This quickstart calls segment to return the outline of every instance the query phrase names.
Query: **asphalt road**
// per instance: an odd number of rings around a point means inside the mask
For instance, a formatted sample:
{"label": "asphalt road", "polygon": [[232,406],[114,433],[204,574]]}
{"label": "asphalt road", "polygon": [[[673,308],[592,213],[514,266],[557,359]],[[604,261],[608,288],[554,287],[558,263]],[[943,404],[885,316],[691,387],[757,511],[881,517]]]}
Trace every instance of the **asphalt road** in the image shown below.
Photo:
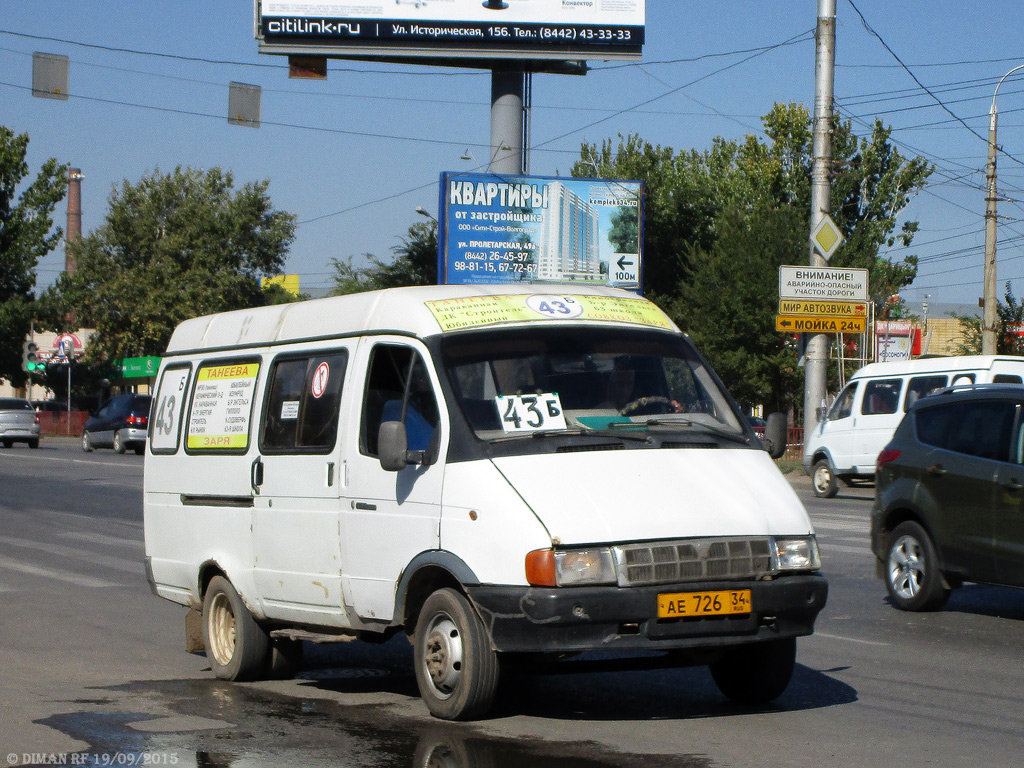
{"label": "asphalt road", "polygon": [[10,765],[341,766],[625,766],[965,766],[1018,766],[1024,753],[1024,592],[974,585],[955,592],[945,610],[930,614],[905,614],[889,606],[867,545],[871,487],[844,489],[835,500],[815,501],[805,478],[792,481],[816,523],[831,595],[813,637],[800,640],[797,671],[789,690],[771,707],[751,709],[726,703],[703,668],[525,675],[509,681],[493,717],[475,724],[444,724],[432,719],[417,696],[408,642],[398,638],[381,647],[360,643],[312,647],[297,679],[249,684],[225,684],[212,678],[204,658],[184,652],[184,609],[152,596],[144,579],[141,508],[142,457],[102,451],[84,455],[73,441],[50,439],[36,452],[22,446],[0,451],[0,696],[0,754]]}

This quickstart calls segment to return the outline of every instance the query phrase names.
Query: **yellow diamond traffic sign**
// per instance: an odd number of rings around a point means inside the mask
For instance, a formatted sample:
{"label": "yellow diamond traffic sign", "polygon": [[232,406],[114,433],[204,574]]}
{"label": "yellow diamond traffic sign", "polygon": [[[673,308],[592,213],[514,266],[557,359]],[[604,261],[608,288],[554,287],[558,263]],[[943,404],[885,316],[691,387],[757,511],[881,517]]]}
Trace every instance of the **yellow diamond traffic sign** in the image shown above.
{"label": "yellow diamond traffic sign", "polygon": [[811,236],[812,244],[827,262],[842,243],[844,238],[840,230],[831,217],[826,214],[812,231]]}

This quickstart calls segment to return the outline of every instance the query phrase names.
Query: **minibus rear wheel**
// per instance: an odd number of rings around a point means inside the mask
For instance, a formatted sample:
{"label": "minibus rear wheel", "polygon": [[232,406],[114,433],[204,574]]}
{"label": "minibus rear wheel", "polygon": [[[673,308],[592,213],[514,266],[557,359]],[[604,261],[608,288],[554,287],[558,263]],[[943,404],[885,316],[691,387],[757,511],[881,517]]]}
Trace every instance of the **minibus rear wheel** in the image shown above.
{"label": "minibus rear wheel", "polygon": [[234,681],[255,680],[266,671],[271,647],[268,635],[256,622],[233,586],[225,577],[218,575],[211,579],[204,596],[203,607],[203,631],[207,658],[216,677]]}
{"label": "minibus rear wheel", "polygon": [[414,642],[414,660],[417,683],[422,697],[432,715],[445,720],[470,720],[484,716],[493,704],[499,677],[499,660],[491,645],[486,628],[464,595],[452,588],[443,588],[431,594],[424,603],[416,623]]}

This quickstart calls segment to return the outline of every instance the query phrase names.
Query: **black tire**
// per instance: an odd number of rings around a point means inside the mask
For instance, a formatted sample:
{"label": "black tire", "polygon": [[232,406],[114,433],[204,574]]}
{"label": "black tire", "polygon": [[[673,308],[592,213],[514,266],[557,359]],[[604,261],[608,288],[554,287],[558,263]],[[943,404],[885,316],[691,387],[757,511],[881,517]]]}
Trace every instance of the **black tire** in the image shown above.
{"label": "black tire", "polygon": [[204,596],[203,607],[203,635],[207,658],[217,678],[236,681],[255,680],[267,673],[271,648],[268,634],[258,625],[229,581],[220,575],[211,579]]}
{"label": "black tire", "polygon": [[34,439],[28,440],[28,447],[31,449],[38,449],[40,442],[38,438]]}
{"label": "black tire", "polygon": [[931,538],[921,525],[913,521],[908,521],[898,525],[889,537],[884,566],[886,588],[895,607],[905,611],[929,611],[938,609],[947,601],[950,591],[945,584],[939,568],[937,552]]}
{"label": "black tire", "polygon": [[87,431],[83,431],[81,438],[82,450],[85,452],[92,452],[94,449],[91,439]]}
{"label": "black tire", "polygon": [[4,446],[2,447],[9,449],[13,447],[13,441],[7,440],[3,440],[1,444]]}
{"label": "black tire", "polygon": [[780,696],[788,686],[795,666],[796,650],[795,637],[738,646],[728,651],[722,659],[710,665],[710,672],[720,691],[730,700],[744,704],[765,704]]}
{"label": "black tire", "polygon": [[432,715],[444,720],[468,720],[480,718],[488,712],[494,701],[499,679],[499,659],[491,646],[488,634],[478,615],[465,597],[454,589],[444,588],[430,595],[425,602],[416,623],[414,639],[414,658],[416,679],[422,697]]}
{"label": "black tire", "polygon": [[814,495],[819,498],[832,498],[838,493],[838,484],[834,473],[829,462],[825,459],[821,459],[813,465],[811,478]]}
{"label": "black tire", "polygon": [[115,429],[113,436],[113,450],[118,454],[124,454],[127,449],[120,431]]}

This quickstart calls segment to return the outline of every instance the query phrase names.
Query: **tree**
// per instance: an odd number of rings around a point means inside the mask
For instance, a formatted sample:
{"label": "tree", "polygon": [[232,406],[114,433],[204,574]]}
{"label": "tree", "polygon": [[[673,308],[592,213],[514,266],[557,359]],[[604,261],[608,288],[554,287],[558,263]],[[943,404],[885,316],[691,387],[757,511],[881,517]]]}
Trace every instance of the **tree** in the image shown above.
{"label": "tree", "polygon": [[396,257],[391,263],[387,263],[370,254],[365,255],[371,266],[360,268],[355,267],[351,258],[343,261],[332,257],[331,264],[335,271],[334,282],[330,295],[342,295],[364,291],[411,285],[432,285],[437,283],[437,261],[438,255],[437,222],[429,221],[412,224],[399,245],[391,248]]}
{"label": "tree", "polygon": [[[997,301],[996,354],[1024,356],[1024,336],[1020,334],[1024,329],[1024,301],[1018,300],[1013,293],[1011,282],[1007,281],[1005,285],[1004,303]],[[949,313],[960,322],[960,338],[956,345],[955,352],[959,355],[971,355],[982,354],[982,339],[981,318],[976,315]]]}
{"label": "tree", "polygon": [[[621,137],[614,153],[608,140],[600,147],[584,144],[573,174],[602,176],[643,180],[644,184],[644,289],[698,344],[742,404],[764,403],[781,410],[798,401],[802,379],[791,339],[775,331],[779,265],[806,263],[809,246],[812,143],[810,115],[801,104],[776,105],[763,119],[766,141],[752,135],[739,142],[716,138],[709,150],[674,153],[671,149],[651,146],[636,136]],[[896,236],[897,216],[928,177],[931,169],[922,159],[905,160],[889,143],[889,131],[877,122],[870,137],[854,137],[849,123],[840,123],[832,146],[837,169],[841,169],[832,188],[832,214],[847,240],[831,262],[835,266],[868,267],[874,296],[884,302],[917,275],[914,256],[897,263],[878,257],[881,249],[899,242],[909,244],[918,225],[907,221]]]}
{"label": "tree", "polygon": [[162,354],[175,326],[185,319],[199,315],[267,304],[279,294],[262,290],[258,278],[279,273],[295,231],[294,215],[273,209],[267,193],[268,181],[247,184],[236,192],[232,175],[217,168],[206,171],[178,167],[170,175],[155,171],[134,185],[126,181],[108,197],[109,211],[102,227],[70,246],[76,262],[76,272],[63,275],[45,297],[54,326],[69,312],[97,328],[89,349],[93,360]]}
{"label": "tree", "polygon": [[44,163],[34,181],[17,195],[17,188],[30,171],[25,160],[29,141],[28,134],[16,135],[8,127],[0,126],[0,377],[18,385],[26,381],[26,374],[21,371],[22,344],[30,330],[34,312],[35,270],[40,259],[56,247],[62,236],[62,230],[53,226],[53,210],[66,193],[68,167],[51,158]]}

